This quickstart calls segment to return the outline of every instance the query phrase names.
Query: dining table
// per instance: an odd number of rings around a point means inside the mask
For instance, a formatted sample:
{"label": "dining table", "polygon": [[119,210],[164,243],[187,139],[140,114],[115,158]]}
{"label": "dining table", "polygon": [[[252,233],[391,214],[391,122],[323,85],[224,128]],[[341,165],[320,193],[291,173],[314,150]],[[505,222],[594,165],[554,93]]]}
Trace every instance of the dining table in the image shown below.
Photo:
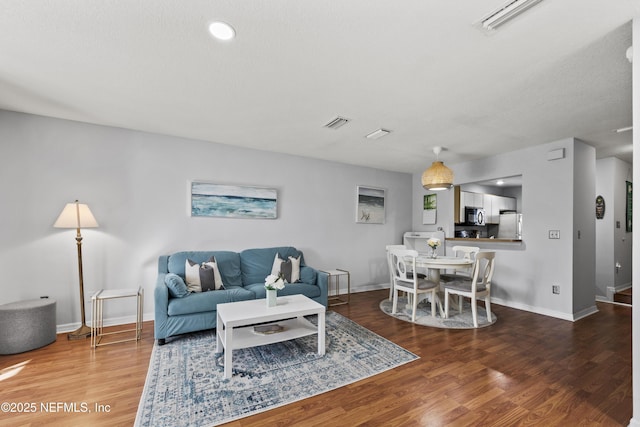
{"label": "dining table", "polygon": [[[474,261],[472,260],[458,257],[438,256],[435,258],[429,255],[419,255],[416,259],[416,269],[421,268],[426,269],[427,275],[430,280],[440,284],[440,271],[450,269],[467,269],[473,266]],[[445,317],[444,309],[439,297],[437,302],[440,307],[441,318]],[[454,301],[450,301],[455,306],[459,305]],[[438,293],[442,294],[442,290]]]}
{"label": "dining table", "polygon": [[428,275],[431,280],[440,283],[440,270],[455,269],[469,269],[473,264],[473,260],[458,257],[438,256],[434,258],[428,255],[419,255],[416,259],[416,268],[426,268]]}

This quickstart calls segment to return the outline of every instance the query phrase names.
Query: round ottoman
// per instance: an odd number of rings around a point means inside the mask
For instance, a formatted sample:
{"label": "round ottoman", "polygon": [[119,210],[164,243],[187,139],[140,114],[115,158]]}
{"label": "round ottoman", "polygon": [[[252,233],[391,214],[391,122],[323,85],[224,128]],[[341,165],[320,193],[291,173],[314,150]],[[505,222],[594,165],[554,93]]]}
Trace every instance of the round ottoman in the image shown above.
{"label": "round ottoman", "polygon": [[56,341],[56,300],[43,298],[31,300],[21,301],[0,305],[0,355],[20,353],[42,347]]}

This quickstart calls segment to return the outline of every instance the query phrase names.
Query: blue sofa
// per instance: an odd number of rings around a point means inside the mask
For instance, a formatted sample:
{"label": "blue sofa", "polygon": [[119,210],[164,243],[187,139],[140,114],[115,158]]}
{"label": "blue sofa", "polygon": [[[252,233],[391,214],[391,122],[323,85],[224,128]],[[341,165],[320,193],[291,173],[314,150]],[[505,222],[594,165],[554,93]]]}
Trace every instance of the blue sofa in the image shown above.
{"label": "blue sofa", "polygon": [[[302,294],[326,306],[328,302],[328,275],[305,265],[303,254],[294,247],[274,247],[272,248],[248,249],[239,253],[228,251],[202,251],[180,252],[159,257],[158,266],[158,276],[154,292],[155,312],[154,335],[160,345],[164,344],[166,338],[180,334],[216,328],[216,304],[262,298],[266,296],[264,285],[265,278],[270,274],[276,254],[286,261],[289,256],[300,257],[300,282],[287,284],[285,288],[277,292],[279,296],[285,295]],[[211,256],[215,257],[225,289],[189,294],[179,298],[172,297],[165,281],[167,274],[173,273],[185,279],[185,263],[187,259],[197,263],[207,262]]]}

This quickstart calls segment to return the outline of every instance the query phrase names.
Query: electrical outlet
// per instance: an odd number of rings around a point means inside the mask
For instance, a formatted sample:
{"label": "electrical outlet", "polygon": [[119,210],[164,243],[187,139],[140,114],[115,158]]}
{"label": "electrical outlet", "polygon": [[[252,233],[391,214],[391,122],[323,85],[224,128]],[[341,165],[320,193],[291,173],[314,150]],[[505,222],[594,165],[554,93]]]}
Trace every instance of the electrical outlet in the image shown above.
{"label": "electrical outlet", "polygon": [[560,231],[558,230],[549,230],[549,239],[560,239]]}
{"label": "electrical outlet", "polygon": [[552,293],[555,294],[559,294],[560,292],[560,286],[558,285],[552,285]]}

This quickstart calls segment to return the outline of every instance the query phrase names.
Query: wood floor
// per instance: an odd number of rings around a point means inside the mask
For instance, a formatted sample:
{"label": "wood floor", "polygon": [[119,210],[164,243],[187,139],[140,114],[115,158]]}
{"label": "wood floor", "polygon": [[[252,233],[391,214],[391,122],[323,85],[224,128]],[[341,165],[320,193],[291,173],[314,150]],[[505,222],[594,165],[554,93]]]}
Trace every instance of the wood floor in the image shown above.
{"label": "wood floor", "polygon": [[[467,331],[442,330],[417,326],[391,318],[380,311],[377,304],[389,293],[383,290],[351,295],[351,304],[331,308],[420,356],[419,360],[348,386],[228,424],[234,427],[257,426],[381,426],[504,426],[519,425],[570,426],[627,426],[632,415],[631,340],[631,307],[598,302],[599,313],[574,323],[494,305],[499,321],[491,327]],[[144,383],[153,342],[151,322],[145,322],[143,342],[118,344],[91,350],[88,341],[68,341],[64,335],[47,347],[18,355],[0,356],[0,402],[10,402],[10,408],[23,413],[0,412],[0,426],[129,426],[133,424]]]}
{"label": "wood floor", "polygon": [[628,289],[623,290],[614,294],[614,302],[622,303],[631,305],[632,303],[632,288],[628,288]]}

